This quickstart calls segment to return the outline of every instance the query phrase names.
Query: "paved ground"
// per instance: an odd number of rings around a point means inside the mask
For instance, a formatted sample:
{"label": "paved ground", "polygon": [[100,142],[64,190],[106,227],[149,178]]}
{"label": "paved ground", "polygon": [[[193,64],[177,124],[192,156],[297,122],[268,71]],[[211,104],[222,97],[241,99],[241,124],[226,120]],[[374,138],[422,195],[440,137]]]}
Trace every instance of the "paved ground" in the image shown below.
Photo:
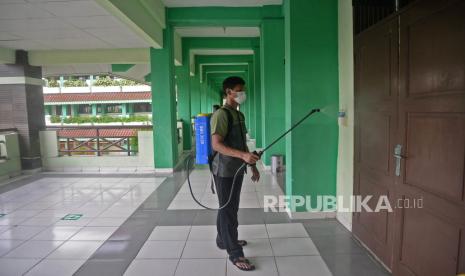
{"label": "paved ground", "polygon": [[[268,213],[263,211],[263,195],[278,195],[282,193],[274,178],[264,171],[260,184],[252,184],[249,179],[245,181],[239,213],[240,227],[240,237],[249,241],[244,253],[256,263],[257,270],[253,272],[241,272],[230,264],[224,251],[217,249],[214,243],[216,212],[198,208],[190,198],[185,181],[185,172],[180,171],[167,178],[133,174],[41,174],[13,182],[0,188],[0,259],[1,275],[87,275],[91,276],[118,275],[222,276],[227,275],[280,275],[284,276],[303,275],[315,276],[336,275],[389,275],[351,236],[349,232],[335,220],[306,220],[292,221],[283,213]],[[195,193],[207,204],[216,207],[217,203],[209,190],[208,173],[204,170],[194,170],[192,177]],[[69,213],[83,216],[71,216],[69,220],[62,220]]]}

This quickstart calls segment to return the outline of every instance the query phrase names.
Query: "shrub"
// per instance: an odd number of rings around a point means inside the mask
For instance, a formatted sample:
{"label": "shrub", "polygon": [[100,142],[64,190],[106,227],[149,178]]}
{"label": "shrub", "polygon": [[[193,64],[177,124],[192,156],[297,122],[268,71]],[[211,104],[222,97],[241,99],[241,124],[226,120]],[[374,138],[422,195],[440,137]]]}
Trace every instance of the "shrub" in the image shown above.
{"label": "shrub", "polygon": [[59,84],[57,80],[51,79],[52,80],[48,80],[48,87],[59,87]]}
{"label": "shrub", "polygon": [[115,81],[108,76],[104,77],[101,77],[94,81],[93,85],[96,86],[119,86],[119,83],[115,83]]}
{"label": "shrub", "polygon": [[79,79],[75,80],[70,79],[72,80],[67,80],[64,82],[64,86],[67,87],[84,87],[88,85],[85,82],[85,81]]}

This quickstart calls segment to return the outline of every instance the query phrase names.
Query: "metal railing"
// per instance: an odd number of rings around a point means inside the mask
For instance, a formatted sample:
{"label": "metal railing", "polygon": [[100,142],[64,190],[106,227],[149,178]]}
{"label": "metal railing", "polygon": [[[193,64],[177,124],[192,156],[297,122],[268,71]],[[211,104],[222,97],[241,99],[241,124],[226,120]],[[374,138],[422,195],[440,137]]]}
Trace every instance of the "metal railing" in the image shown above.
{"label": "metal railing", "polygon": [[58,151],[61,156],[66,155],[70,156],[75,155],[97,155],[95,156],[110,155],[113,153],[124,153],[130,156],[138,152],[137,132],[140,130],[151,129],[151,126],[138,126],[134,127],[126,126],[109,126],[87,127],[48,127],[48,130],[57,130],[58,146]]}

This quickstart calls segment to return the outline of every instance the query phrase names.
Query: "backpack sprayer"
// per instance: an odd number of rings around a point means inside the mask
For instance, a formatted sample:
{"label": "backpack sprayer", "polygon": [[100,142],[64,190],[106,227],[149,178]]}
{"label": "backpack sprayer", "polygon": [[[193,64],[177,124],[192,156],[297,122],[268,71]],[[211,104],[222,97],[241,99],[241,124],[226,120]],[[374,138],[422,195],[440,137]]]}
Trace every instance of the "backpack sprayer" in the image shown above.
{"label": "backpack sprayer", "polygon": [[[196,159],[196,164],[205,165],[213,161],[208,159],[212,152],[210,138],[210,127],[209,116],[201,116],[196,118],[195,124],[196,126],[196,148],[197,152]],[[251,165],[245,162],[238,168],[234,175],[230,193],[226,203],[218,208],[211,208],[204,205],[195,197],[190,180],[190,166],[193,158],[189,157],[186,162],[187,178],[190,192],[193,199],[197,204],[206,209],[213,210],[220,210],[228,206],[231,201],[236,182],[237,176],[245,170],[247,165]],[[270,144],[260,151],[254,151],[253,153],[260,157],[261,157],[263,153],[279,141],[309,117],[315,113],[320,112],[320,109],[312,109],[312,110],[285,132],[277,138]],[[211,181],[214,181],[213,173],[211,169],[211,163],[210,164]]]}

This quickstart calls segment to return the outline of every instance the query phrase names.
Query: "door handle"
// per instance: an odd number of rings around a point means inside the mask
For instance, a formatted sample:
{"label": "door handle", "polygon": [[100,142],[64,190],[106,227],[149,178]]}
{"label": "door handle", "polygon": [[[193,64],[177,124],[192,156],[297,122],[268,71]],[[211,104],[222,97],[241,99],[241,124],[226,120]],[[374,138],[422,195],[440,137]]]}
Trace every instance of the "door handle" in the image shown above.
{"label": "door handle", "polygon": [[406,157],[402,155],[402,145],[398,144],[397,144],[394,149],[394,153],[393,155],[396,160],[395,173],[396,176],[400,176],[401,172],[401,163],[402,159],[405,159]]}

